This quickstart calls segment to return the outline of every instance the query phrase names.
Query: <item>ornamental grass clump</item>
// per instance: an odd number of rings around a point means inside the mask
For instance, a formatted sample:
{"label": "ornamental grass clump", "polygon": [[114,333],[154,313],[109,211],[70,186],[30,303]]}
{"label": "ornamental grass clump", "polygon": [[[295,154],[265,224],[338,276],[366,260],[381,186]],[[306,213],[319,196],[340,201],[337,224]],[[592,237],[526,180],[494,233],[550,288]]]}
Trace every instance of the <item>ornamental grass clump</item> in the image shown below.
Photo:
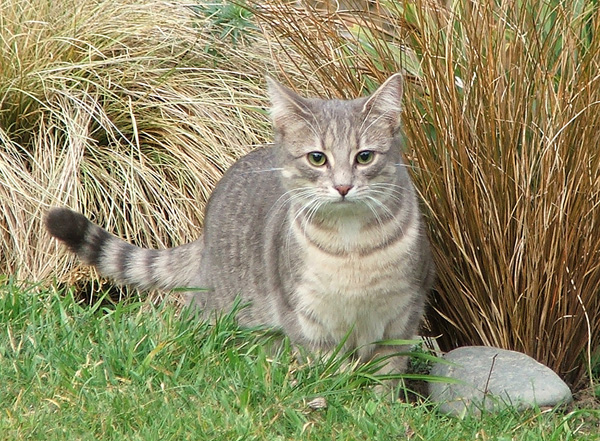
{"label": "ornamental grass clump", "polygon": [[362,92],[401,67],[407,71],[405,121],[406,151],[412,165],[413,176],[422,196],[439,274],[438,287],[431,300],[430,326],[444,349],[481,344],[523,351],[551,367],[573,386],[581,385],[589,369],[590,354],[600,343],[600,75],[600,16],[597,3],[589,0],[504,2],[460,0],[446,4],[419,0],[412,2],[370,2],[370,7],[322,8],[281,1],[270,2],[268,7],[252,2],[264,32],[308,59],[319,79],[333,93],[344,89],[350,96]]}
{"label": "ornamental grass clump", "polygon": [[180,244],[198,236],[204,204],[223,171],[239,156],[268,139],[268,120],[263,109],[267,106],[262,75],[269,65],[270,52],[255,34],[247,33],[245,40],[233,42],[215,32],[211,17],[185,5],[152,0],[137,1],[117,0],[54,2],[35,0],[8,0],[0,2],[0,229],[0,274],[18,273],[21,278],[63,277],[73,260],[44,234],[40,219],[50,206],[66,205],[90,215],[109,230],[142,246],[166,246]]}

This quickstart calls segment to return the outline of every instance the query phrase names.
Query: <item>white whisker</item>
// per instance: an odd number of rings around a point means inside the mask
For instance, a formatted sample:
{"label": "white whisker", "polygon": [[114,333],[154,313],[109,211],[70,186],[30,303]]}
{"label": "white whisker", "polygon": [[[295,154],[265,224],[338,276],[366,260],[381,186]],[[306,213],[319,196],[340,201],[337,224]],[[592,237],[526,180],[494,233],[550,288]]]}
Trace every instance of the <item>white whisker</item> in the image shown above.
{"label": "white whisker", "polygon": [[287,266],[291,272],[290,246],[290,242],[293,235],[293,227],[296,222],[303,214],[306,216],[302,224],[304,228],[313,215],[312,213],[317,211],[321,205],[318,195],[318,189],[313,187],[303,187],[290,190],[285,193],[277,200],[272,209],[279,209],[285,206],[287,210],[295,210],[293,216],[288,216],[288,225],[285,243],[287,258]]}
{"label": "white whisker", "polygon": [[[382,202],[378,199],[367,194],[366,199],[367,200],[374,203],[386,217],[390,219],[394,217],[394,213]],[[380,212],[375,213],[379,220],[381,220],[379,213]],[[370,207],[373,212],[373,209],[369,204],[369,209]]]}
{"label": "white whisker", "polygon": [[278,168],[273,168],[258,170],[253,170],[252,173],[263,173],[267,172],[280,171],[284,170],[283,166]]}

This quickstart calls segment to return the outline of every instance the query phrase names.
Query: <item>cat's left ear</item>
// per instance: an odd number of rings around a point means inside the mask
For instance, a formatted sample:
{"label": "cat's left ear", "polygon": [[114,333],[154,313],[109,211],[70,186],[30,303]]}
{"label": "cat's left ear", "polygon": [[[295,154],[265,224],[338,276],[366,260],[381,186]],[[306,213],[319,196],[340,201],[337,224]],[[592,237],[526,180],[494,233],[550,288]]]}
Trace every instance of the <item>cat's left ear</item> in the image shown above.
{"label": "cat's left ear", "polygon": [[402,107],[403,85],[403,74],[397,73],[390,77],[368,98],[363,107],[363,113],[368,116],[373,115],[384,118],[394,125],[399,125]]}
{"label": "cat's left ear", "polygon": [[275,129],[283,128],[297,122],[303,119],[299,117],[305,116],[309,113],[307,101],[302,97],[290,89],[286,88],[270,77],[266,76],[267,85],[271,101],[271,116]]}

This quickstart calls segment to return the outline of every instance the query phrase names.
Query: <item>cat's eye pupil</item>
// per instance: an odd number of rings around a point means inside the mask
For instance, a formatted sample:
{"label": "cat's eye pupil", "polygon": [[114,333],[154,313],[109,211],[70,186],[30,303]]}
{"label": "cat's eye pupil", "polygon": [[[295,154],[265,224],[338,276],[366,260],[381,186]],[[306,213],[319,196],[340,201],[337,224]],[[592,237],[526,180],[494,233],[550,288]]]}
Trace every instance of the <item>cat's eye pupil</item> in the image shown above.
{"label": "cat's eye pupil", "polygon": [[357,154],[356,159],[357,163],[364,165],[369,163],[373,160],[374,156],[374,155],[373,151],[371,151],[365,150],[367,151],[362,151]]}
{"label": "cat's eye pupil", "polygon": [[325,154],[324,154],[320,152],[309,152],[307,156],[310,163],[315,166],[323,166],[327,161]]}

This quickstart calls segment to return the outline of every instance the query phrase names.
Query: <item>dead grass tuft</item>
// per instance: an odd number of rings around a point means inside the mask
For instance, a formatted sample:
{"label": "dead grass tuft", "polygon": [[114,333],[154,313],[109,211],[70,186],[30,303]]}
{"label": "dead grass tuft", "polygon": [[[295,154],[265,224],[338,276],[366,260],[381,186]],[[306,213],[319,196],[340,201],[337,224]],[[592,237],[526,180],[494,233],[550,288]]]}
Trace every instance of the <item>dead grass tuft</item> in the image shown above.
{"label": "dead grass tuft", "polygon": [[0,218],[0,273],[18,273],[21,278],[63,277],[73,260],[42,231],[41,217],[51,205],[66,205],[84,212],[116,234],[144,246],[170,246],[197,238],[204,205],[215,183],[235,159],[255,146],[266,142],[270,129],[265,113],[264,71],[272,69],[269,49],[256,32],[246,32],[243,40],[234,41],[218,33],[211,16],[181,4],[153,0],[135,1],[123,0],[77,1],[66,4],[36,0],[4,0],[0,6],[0,199],[3,209]]}

